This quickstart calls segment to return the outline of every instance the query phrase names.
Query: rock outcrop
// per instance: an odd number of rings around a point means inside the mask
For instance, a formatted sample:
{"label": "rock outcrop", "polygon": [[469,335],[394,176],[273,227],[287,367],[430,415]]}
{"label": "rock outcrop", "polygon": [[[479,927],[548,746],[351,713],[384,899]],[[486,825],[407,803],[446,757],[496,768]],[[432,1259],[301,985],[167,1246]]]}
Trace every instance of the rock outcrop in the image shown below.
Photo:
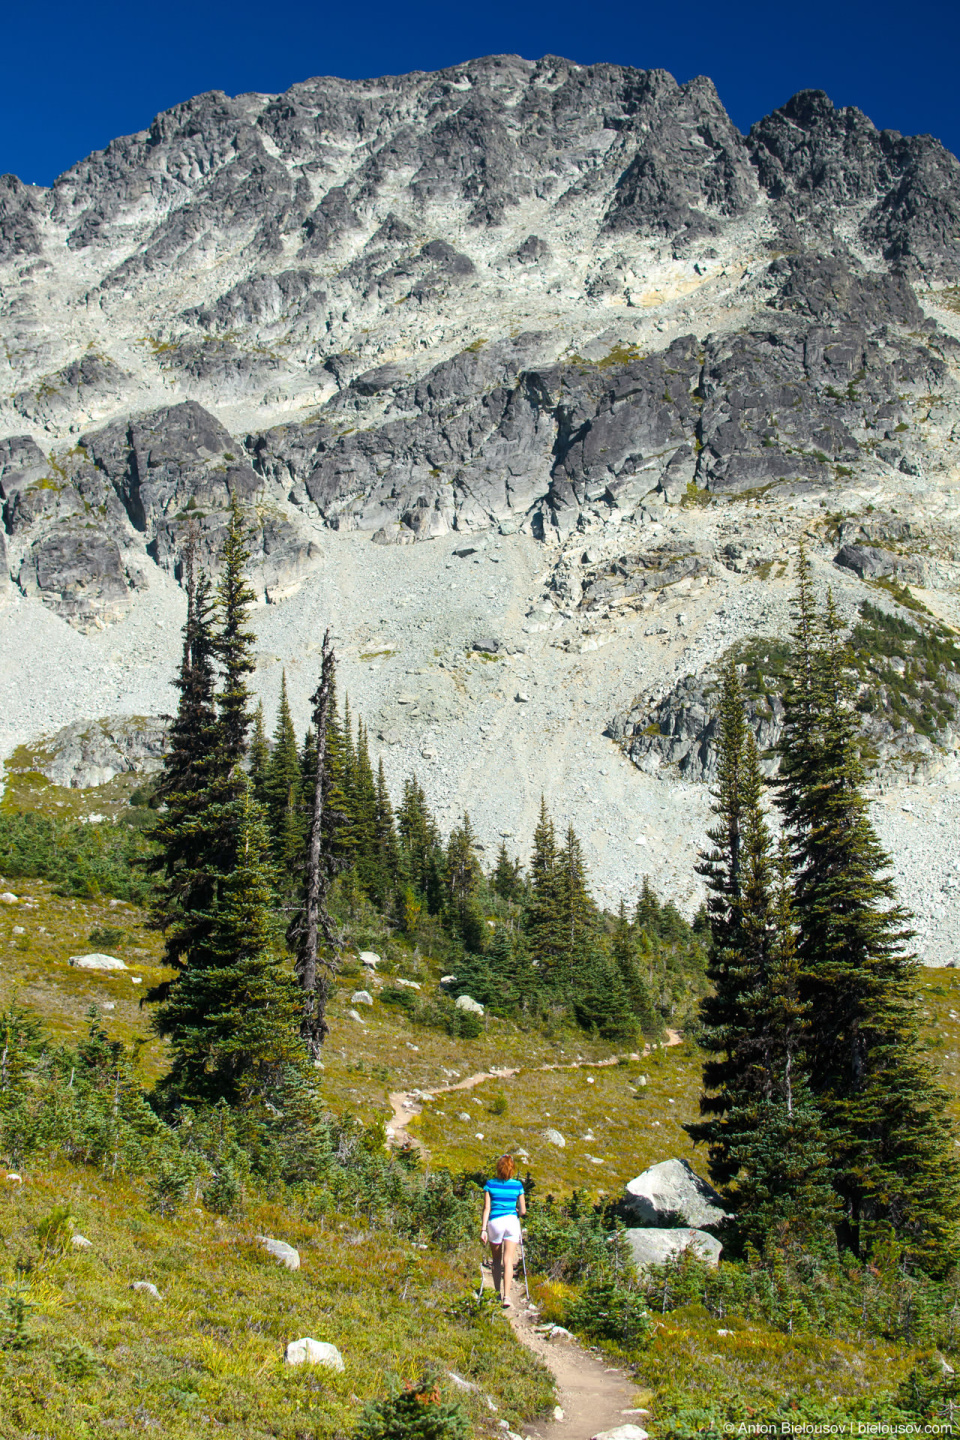
{"label": "rock outcrop", "polygon": [[[14,387],[0,406],[0,482],[7,553],[0,560],[19,588],[81,629],[120,620],[154,564],[179,577],[188,535],[206,569],[217,569],[229,499],[242,500],[254,524],[252,572],[266,600],[282,601],[322,559],[322,532],[355,529],[386,545],[492,528],[560,539],[594,523],[642,520],[657,505],[758,494],[831,496],[890,471],[922,476],[943,467],[939,432],[918,426],[915,401],[941,396],[960,414],[955,339],[925,316],[915,286],[929,294],[960,275],[960,164],[933,139],[880,132],[859,112],[805,91],[741,136],[706,78],[679,85],[664,72],[495,55],[437,72],[361,81],[309,79],[281,96],[204,94],[158,116],[148,131],[118,140],[42,189],[6,177],[0,197],[0,263],[9,273],[17,344]],[[587,606],[628,604],[704,562],[639,551],[584,587]]]}
{"label": "rock outcrop", "polygon": [[713,1187],[694,1172],[687,1161],[675,1158],[658,1163],[627,1183],[620,1204],[621,1210],[636,1226],[663,1226],[682,1225],[696,1229],[721,1224],[727,1217],[721,1197]]}

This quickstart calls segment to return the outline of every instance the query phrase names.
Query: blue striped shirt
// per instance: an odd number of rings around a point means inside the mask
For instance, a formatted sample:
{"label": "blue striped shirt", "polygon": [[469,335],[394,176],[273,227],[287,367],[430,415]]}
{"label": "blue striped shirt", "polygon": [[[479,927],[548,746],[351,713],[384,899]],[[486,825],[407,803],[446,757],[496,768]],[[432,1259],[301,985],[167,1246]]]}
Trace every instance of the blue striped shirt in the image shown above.
{"label": "blue striped shirt", "polygon": [[491,1197],[490,1219],[497,1219],[509,1215],[516,1214],[517,1201],[523,1193],[523,1186],[517,1179],[503,1180],[492,1178],[486,1182],[484,1189]]}

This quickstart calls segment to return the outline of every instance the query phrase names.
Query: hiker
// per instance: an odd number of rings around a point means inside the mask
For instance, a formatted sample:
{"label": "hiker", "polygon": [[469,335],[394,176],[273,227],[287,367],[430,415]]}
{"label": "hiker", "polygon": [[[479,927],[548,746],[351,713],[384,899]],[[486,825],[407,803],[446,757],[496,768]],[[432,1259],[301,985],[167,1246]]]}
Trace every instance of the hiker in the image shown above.
{"label": "hiker", "polygon": [[490,1242],[494,1285],[501,1296],[503,1308],[510,1308],[512,1302],[510,1298],[517,1245],[521,1242],[520,1216],[525,1216],[526,1210],[523,1186],[514,1176],[515,1165],[511,1155],[502,1155],[496,1163],[496,1177],[487,1181],[484,1187],[484,1204],[481,1233],[481,1243]]}

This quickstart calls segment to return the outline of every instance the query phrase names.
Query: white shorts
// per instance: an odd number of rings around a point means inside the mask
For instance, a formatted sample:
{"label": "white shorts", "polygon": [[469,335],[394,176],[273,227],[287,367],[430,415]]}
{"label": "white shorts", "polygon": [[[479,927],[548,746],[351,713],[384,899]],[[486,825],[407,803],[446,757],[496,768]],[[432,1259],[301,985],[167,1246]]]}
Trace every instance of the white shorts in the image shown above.
{"label": "white shorts", "polygon": [[506,1240],[519,1243],[521,1239],[521,1230],[518,1215],[514,1214],[490,1219],[487,1224],[487,1233],[489,1242],[497,1246]]}

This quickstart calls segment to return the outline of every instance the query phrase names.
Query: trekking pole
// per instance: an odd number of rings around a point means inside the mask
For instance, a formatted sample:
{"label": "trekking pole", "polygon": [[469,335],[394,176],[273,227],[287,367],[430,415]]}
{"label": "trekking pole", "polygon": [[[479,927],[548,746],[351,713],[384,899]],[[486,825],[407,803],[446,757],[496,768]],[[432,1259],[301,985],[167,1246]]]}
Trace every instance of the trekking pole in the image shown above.
{"label": "trekking pole", "polygon": [[521,1229],[520,1250],[526,1296],[528,1304],[530,1303],[530,1298],[525,1259],[525,1253],[523,1237]]}

